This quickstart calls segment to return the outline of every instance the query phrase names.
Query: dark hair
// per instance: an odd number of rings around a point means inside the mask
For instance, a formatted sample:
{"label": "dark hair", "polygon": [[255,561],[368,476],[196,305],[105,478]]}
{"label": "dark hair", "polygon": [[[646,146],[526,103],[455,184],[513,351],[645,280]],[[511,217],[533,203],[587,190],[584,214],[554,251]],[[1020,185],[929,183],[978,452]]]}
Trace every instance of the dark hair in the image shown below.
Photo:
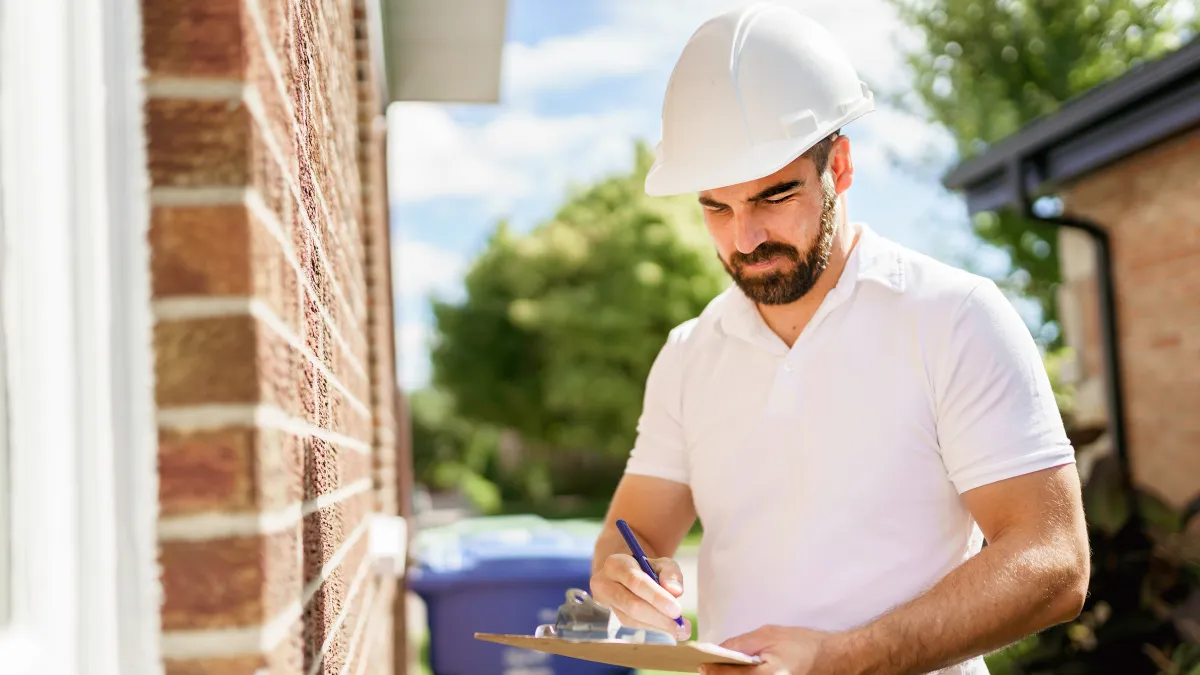
{"label": "dark hair", "polygon": [[828,166],[828,161],[834,140],[841,134],[840,130],[834,132],[817,143],[804,153],[815,165],[818,176],[824,173]]}

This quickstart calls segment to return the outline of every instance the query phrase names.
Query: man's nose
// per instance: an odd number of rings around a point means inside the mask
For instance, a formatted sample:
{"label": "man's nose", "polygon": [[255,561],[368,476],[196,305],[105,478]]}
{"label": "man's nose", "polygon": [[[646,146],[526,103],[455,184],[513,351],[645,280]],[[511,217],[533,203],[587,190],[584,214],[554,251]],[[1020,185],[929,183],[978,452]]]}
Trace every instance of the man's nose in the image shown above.
{"label": "man's nose", "polygon": [[756,218],[750,213],[744,212],[735,216],[734,229],[734,241],[735,247],[741,254],[749,254],[766,240],[766,230],[758,223]]}

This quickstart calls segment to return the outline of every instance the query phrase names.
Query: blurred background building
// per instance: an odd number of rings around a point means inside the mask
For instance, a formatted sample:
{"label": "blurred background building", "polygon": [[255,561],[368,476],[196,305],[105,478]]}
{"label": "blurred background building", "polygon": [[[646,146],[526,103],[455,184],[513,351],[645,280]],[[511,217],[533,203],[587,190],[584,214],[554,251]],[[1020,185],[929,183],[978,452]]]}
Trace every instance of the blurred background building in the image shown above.
{"label": "blurred background building", "polygon": [[[947,185],[963,190],[972,211],[1009,209],[1026,212],[1059,228],[1057,233],[1062,280],[1058,290],[1058,310],[1066,343],[1074,355],[1062,382],[1076,388],[1072,413],[1081,455],[1090,459],[1115,451],[1132,473],[1131,480],[1179,509],[1200,509],[1200,418],[1192,414],[1200,397],[1200,206],[1196,177],[1200,157],[1200,42],[1194,41],[1167,57],[1145,65],[1091,91],[1009,137],[949,175]],[[1035,205],[1037,199],[1049,196],[1058,198]]]}

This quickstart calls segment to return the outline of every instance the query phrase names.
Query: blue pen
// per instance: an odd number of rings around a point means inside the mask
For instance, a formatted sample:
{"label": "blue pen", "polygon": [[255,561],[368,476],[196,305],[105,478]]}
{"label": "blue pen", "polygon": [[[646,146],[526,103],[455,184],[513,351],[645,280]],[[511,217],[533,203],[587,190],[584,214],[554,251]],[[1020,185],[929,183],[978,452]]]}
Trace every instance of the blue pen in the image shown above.
{"label": "blue pen", "polygon": [[[645,573],[657,584],[662,585],[658,576],[650,564],[648,559],[630,527],[623,519],[617,519],[616,525],[631,551],[632,555],[638,563],[644,573]],[[680,626],[684,626],[683,616],[675,618],[675,622]]]}

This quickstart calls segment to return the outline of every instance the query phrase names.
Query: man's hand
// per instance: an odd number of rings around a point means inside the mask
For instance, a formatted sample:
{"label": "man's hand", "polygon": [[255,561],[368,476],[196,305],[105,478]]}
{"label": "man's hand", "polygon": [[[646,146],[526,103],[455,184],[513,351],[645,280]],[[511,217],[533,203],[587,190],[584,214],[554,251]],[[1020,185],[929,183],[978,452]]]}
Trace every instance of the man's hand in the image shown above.
{"label": "man's hand", "polygon": [[623,625],[658,629],[674,635],[681,641],[691,637],[692,627],[685,618],[683,628],[677,625],[674,620],[681,615],[681,608],[677,599],[684,592],[682,573],[677,563],[669,558],[650,559],[651,565],[659,577],[662,585],[655,584],[651,578],[643,572],[633,557],[625,554],[614,554],[607,557],[592,578],[590,583],[592,596],[600,603],[611,608]]}
{"label": "man's hand", "polygon": [[760,658],[763,662],[756,667],[721,665],[704,665],[699,672],[703,675],[815,675],[834,671],[819,662],[822,646],[830,634],[802,628],[789,628],[774,626],[766,626],[726,641],[720,646]]}

